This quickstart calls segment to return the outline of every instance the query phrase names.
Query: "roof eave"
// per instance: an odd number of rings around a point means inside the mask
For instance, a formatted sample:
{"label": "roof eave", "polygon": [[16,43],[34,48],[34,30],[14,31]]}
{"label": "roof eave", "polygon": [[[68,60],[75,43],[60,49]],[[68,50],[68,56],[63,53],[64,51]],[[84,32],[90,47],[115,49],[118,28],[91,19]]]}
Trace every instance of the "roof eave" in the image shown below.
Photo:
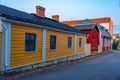
{"label": "roof eave", "polygon": [[84,24],[75,24],[71,26],[77,26],[86,25],[97,24],[95,23],[88,23]]}
{"label": "roof eave", "polygon": [[46,26],[34,24],[26,22],[19,21],[10,19],[6,19],[5,17],[0,17],[0,20],[13,23],[25,25],[30,26],[34,26],[40,28],[44,28],[58,31],[70,33],[76,34],[80,34],[84,36],[86,36],[86,34],[74,32],[62,30],[48,27]]}

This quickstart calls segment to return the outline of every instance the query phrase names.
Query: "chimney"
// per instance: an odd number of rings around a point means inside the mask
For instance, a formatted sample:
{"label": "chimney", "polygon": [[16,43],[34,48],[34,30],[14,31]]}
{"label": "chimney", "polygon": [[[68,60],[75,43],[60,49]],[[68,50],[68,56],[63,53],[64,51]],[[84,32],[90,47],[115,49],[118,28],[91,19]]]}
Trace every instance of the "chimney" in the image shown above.
{"label": "chimney", "polygon": [[39,6],[36,6],[36,14],[37,16],[45,18],[45,8],[41,6],[37,5]]}
{"label": "chimney", "polygon": [[52,18],[54,20],[59,21],[59,15],[53,15]]}

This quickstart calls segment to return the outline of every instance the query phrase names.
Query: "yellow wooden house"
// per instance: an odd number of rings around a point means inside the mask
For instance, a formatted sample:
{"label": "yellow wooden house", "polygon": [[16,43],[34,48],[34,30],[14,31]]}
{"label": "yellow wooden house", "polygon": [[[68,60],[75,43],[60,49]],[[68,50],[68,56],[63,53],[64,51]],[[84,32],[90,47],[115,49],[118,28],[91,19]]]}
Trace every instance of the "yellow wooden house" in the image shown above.
{"label": "yellow wooden house", "polygon": [[73,59],[79,58],[82,56],[86,56],[86,35],[85,33],[67,25],[63,24],[58,21],[45,17],[44,12],[45,14],[45,8],[44,8],[40,6],[36,6],[36,14],[31,14],[14,9],[1,5],[0,6],[0,69],[1,71],[5,71],[18,68],[41,63],[46,63],[55,60],[57,61],[59,59],[63,60],[64,59],[68,60],[69,59]]}

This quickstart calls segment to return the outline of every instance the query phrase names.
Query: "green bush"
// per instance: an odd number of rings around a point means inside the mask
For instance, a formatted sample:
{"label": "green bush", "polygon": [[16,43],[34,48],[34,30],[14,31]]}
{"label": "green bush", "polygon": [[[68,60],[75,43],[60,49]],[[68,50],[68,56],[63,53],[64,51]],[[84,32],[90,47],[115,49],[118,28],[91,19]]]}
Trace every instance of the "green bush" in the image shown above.
{"label": "green bush", "polygon": [[119,40],[114,40],[113,43],[113,47],[112,45],[113,50],[117,50],[119,44]]}

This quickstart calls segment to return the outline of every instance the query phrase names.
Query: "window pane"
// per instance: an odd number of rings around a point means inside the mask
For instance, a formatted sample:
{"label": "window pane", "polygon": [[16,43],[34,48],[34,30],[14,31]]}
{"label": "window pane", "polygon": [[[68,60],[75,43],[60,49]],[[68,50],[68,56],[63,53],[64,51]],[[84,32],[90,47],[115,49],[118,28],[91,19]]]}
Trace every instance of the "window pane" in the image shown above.
{"label": "window pane", "polygon": [[26,33],[25,36],[25,49],[26,53],[28,51],[35,51],[36,41],[36,34],[34,34]]}
{"label": "window pane", "polygon": [[56,49],[56,36],[52,35],[50,35],[50,49]]}
{"label": "window pane", "polygon": [[35,45],[36,37],[33,33],[31,36],[31,51],[35,51]]}
{"label": "window pane", "polygon": [[72,37],[68,37],[68,48],[71,48],[72,46]]}
{"label": "window pane", "polygon": [[82,38],[79,38],[79,47],[82,47]]}

